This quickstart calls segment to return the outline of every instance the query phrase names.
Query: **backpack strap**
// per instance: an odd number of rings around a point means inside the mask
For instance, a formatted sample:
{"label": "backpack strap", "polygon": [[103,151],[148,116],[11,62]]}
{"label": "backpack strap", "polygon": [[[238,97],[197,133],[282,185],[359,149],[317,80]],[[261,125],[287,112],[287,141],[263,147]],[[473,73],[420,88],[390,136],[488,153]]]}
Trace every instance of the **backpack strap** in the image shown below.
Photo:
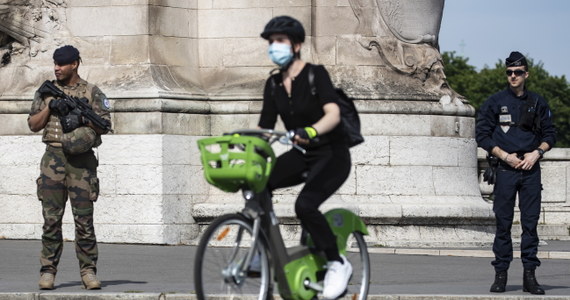
{"label": "backpack strap", "polygon": [[270,81],[271,95],[272,98],[274,98],[275,94],[275,90],[277,85],[275,81],[275,77],[274,79],[273,75]]}
{"label": "backpack strap", "polygon": [[312,64],[309,64],[308,73],[308,79],[311,92],[311,95],[316,96],[317,94],[317,90],[314,81],[315,76]]}
{"label": "backpack strap", "polygon": [[276,76],[274,76],[280,72],[280,70],[278,69],[273,69],[269,72],[270,76],[270,84],[271,92],[271,96],[273,99],[275,95],[275,91],[277,87]]}

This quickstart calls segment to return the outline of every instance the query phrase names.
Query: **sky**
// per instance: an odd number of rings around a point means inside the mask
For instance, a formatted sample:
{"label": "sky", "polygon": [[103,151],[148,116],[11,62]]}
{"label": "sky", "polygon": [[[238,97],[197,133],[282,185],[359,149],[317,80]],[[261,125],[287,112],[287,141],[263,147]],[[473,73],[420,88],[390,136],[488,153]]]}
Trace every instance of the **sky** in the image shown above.
{"label": "sky", "polygon": [[570,82],[570,1],[563,0],[448,0],[445,3],[439,38],[440,52],[453,51],[458,55],[468,58],[468,63],[474,66],[479,70],[485,66],[493,68],[499,60],[504,61],[511,51],[518,51],[533,59],[535,63],[542,62],[544,69],[554,76],[564,76]]}

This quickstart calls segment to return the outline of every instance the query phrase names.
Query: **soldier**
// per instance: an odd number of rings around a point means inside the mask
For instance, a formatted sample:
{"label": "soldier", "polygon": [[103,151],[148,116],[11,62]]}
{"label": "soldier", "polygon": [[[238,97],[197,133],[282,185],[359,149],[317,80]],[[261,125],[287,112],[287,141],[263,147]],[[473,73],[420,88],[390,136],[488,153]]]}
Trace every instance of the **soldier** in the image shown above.
{"label": "soldier", "polygon": [[511,228],[513,223],[515,200],[518,193],[522,232],[521,241],[521,259],[524,267],[523,282],[523,291],[535,294],[545,294],[544,290],[538,283],[535,276],[535,269],[541,264],[537,256],[539,240],[537,229],[540,214],[542,185],[539,161],[545,152],[551,149],[555,143],[555,129],[552,123],[552,114],[546,101],[541,96],[526,89],[525,81],[529,76],[527,60],[520,52],[513,51],[506,60],[506,75],[509,85],[507,89],[493,95],[482,105],[477,119],[476,134],[478,145],[500,160],[495,180],[493,209],[496,221],[496,233],[493,246],[495,259],[492,263],[495,269],[495,280],[490,289],[491,292],[501,293],[505,291],[507,280],[507,271],[513,258],[513,248],[511,236]]}
{"label": "soldier", "polygon": [[[75,243],[76,255],[79,261],[81,279],[85,289],[100,289],[102,283],[96,278],[98,253],[93,221],[93,209],[99,193],[99,181],[97,175],[98,162],[91,148],[101,145],[101,134],[107,133],[106,129],[100,128],[79,115],[70,113],[63,99],[56,99],[51,95],[42,93],[38,90],[35,94],[28,120],[29,127],[34,133],[44,129],[42,140],[47,146],[40,165],[40,175],[37,181],[37,195],[42,204],[44,222],[42,239],[41,264],[39,289],[53,289],[57,268],[63,248],[62,223],[66,202],[69,197],[75,224]],[[80,78],[77,71],[81,61],[79,52],[75,47],[67,45],[55,50],[53,56],[56,81],[52,82],[68,96],[87,99],[94,112],[108,122],[110,129],[109,101],[99,88]],[[62,123],[72,124],[71,130],[66,128],[68,132],[64,133]]]}

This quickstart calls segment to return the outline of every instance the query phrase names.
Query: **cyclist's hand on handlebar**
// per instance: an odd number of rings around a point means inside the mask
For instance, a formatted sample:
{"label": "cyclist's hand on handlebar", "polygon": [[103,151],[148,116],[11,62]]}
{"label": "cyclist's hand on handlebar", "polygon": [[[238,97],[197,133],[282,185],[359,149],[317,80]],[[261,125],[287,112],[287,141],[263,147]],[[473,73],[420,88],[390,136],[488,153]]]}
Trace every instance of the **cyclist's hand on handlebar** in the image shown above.
{"label": "cyclist's hand on handlebar", "polygon": [[306,127],[302,128],[297,128],[295,131],[295,135],[293,139],[293,142],[297,144],[307,144],[311,141],[310,140],[318,136],[318,134],[316,130],[312,127]]}

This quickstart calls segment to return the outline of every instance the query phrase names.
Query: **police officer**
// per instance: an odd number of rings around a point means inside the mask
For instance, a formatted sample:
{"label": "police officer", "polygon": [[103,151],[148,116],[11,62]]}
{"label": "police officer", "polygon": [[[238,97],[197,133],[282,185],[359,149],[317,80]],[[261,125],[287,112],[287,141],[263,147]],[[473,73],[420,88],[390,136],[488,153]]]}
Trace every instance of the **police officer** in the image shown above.
{"label": "police officer", "polygon": [[515,51],[506,60],[506,72],[508,83],[508,88],[491,96],[481,107],[478,116],[476,128],[476,139],[479,146],[500,160],[495,181],[493,208],[496,220],[496,232],[493,247],[495,258],[492,264],[496,271],[495,280],[489,291],[500,293],[505,291],[507,280],[507,271],[513,258],[511,231],[514,214],[515,199],[518,192],[522,230],[521,243],[521,258],[524,269],[523,280],[523,291],[535,294],[545,294],[544,290],[536,280],[535,270],[540,264],[537,254],[539,241],[537,229],[541,206],[541,173],[539,161],[545,153],[555,145],[555,130],[553,125],[551,112],[547,103],[541,96],[526,89],[525,83],[529,75],[526,58],[520,53]]}
{"label": "police officer", "polygon": [[[102,143],[100,134],[105,134],[107,130],[98,127],[80,116],[71,114],[67,110],[64,102],[38,90],[35,94],[28,120],[29,127],[34,133],[43,129],[42,141],[48,146],[41,160],[40,175],[37,181],[37,195],[42,204],[44,223],[43,228],[39,289],[53,289],[58,265],[63,248],[62,223],[66,202],[69,197],[75,224],[75,243],[76,255],[79,261],[80,273],[83,285],[87,289],[99,289],[102,283],[96,278],[98,253],[93,223],[93,202],[97,200],[99,192],[99,181],[97,175],[98,162],[92,149]],[[109,101],[99,88],[80,78],[77,71],[81,61],[79,52],[75,47],[68,45],[55,50],[53,55],[55,79],[53,83],[66,94],[73,97],[86,98],[95,113],[103,118],[110,126]],[[62,124],[64,120],[74,120],[72,131],[63,132]]]}

